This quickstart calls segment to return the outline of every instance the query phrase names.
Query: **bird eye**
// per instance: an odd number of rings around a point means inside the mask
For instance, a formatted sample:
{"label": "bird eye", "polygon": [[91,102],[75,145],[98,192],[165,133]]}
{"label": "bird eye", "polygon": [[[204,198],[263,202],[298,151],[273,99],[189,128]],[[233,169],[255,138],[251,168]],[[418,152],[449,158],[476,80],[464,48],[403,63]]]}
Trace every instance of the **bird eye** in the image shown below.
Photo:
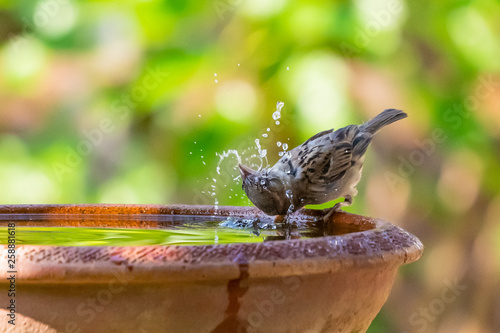
{"label": "bird eye", "polygon": [[265,184],[266,186],[266,180],[262,179],[260,181],[260,185],[264,186]]}

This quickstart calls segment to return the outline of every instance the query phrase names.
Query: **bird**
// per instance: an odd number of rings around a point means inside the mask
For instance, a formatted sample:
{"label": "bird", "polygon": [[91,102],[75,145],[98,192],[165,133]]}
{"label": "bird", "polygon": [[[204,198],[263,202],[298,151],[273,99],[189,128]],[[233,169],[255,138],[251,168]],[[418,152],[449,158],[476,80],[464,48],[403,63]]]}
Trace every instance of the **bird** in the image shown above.
{"label": "bird", "polygon": [[407,117],[406,113],[398,109],[386,109],[366,123],[359,125],[349,125],[337,130],[331,129],[320,132],[310,138],[300,145],[284,154],[273,167],[254,170],[243,164],[238,164],[242,182],[242,188],[252,203],[267,215],[289,215],[307,205],[321,204],[344,197],[344,201],[337,202],[334,206],[325,210],[325,220],[335,212],[340,211],[342,207],[351,205],[358,192],[356,187],[361,178],[365,153],[375,134],[382,128],[394,122]]}

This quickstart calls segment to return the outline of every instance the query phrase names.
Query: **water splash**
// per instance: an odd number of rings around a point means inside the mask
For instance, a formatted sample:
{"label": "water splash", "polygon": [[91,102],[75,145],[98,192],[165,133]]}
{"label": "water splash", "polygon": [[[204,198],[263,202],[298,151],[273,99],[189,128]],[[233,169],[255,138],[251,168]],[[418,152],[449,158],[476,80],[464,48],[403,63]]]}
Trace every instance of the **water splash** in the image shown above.
{"label": "water splash", "polygon": [[231,156],[233,156],[237,159],[237,163],[235,165],[235,170],[238,164],[242,162],[241,156],[240,155],[238,151],[234,149],[230,149],[226,151],[224,151],[221,153],[216,153],[217,156],[219,156],[219,160],[216,169],[216,171],[218,175],[221,175],[221,165],[223,161],[227,158]]}
{"label": "water splash", "polygon": [[285,155],[286,153],[288,157],[289,155],[290,157],[290,153],[286,151],[289,149],[288,148],[288,144],[286,143],[282,143],[278,141],[277,143],[278,147],[282,146],[283,151],[281,151],[277,154],[281,157]]}
{"label": "water splash", "polygon": [[[246,148],[242,150],[231,149],[215,154],[219,159],[214,173],[206,180],[210,180],[205,192],[207,196],[211,197],[214,201],[215,209],[217,213],[219,202],[219,189],[229,187],[235,184],[241,183],[241,179],[237,164],[243,164],[258,171],[269,166],[267,155],[268,150],[262,147],[272,139],[271,126],[265,128],[265,131],[261,132],[261,139],[258,138],[254,139],[254,145],[250,145]],[[272,120],[276,125],[280,124],[284,102],[277,102],[276,109],[272,114]],[[230,187],[231,195],[227,198],[246,197],[235,193]],[[283,146],[283,143],[278,142],[278,147]],[[285,145],[284,151],[288,150],[288,145]],[[202,155],[202,164],[206,164]],[[217,78],[217,72],[213,75]]]}
{"label": "water splash", "polygon": [[291,189],[290,189],[285,192],[286,196],[288,199],[290,203],[290,205],[287,211],[286,215],[289,215],[295,211],[295,208],[293,202],[293,193]]}
{"label": "water splash", "polygon": [[277,102],[276,109],[272,116],[275,121],[276,126],[277,125],[280,125],[280,121],[279,120],[281,117],[281,111],[284,105],[284,102]]}
{"label": "water splash", "polygon": [[259,139],[255,139],[255,143],[258,150],[259,155],[261,158],[265,158],[267,154],[267,149],[262,149],[261,144],[260,146],[260,141]]}
{"label": "water splash", "polygon": [[284,105],[284,102],[280,102],[282,101],[278,102],[277,101],[276,110],[272,116],[274,120],[277,120],[281,118],[281,111]]}
{"label": "water splash", "polygon": [[220,223],[219,226],[233,229],[242,230],[248,229],[249,230],[256,229],[273,230],[277,229],[277,225],[269,221],[263,221],[259,218],[249,218],[233,217],[229,217]]}

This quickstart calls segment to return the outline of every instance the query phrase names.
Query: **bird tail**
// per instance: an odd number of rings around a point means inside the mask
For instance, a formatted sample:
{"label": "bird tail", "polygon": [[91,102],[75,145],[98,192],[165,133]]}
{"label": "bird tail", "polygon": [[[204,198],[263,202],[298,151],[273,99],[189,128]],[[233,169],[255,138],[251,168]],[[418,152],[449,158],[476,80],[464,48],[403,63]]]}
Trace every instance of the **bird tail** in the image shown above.
{"label": "bird tail", "polygon": [[407,114],[401,110],[395,109],[387,109],[382,112],[364,124],[360,126],[360,130],[374,134],[380,130],[381,128],[394,122],[407,117]]}

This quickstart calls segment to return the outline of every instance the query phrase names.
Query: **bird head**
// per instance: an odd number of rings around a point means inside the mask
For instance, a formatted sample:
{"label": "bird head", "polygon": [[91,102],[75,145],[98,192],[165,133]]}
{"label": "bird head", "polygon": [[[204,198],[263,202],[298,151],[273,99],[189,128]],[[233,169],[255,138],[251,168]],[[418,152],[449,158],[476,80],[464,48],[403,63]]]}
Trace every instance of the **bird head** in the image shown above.
{"label": "bird head", "polygon": [[256,171],[245,165],[239,164],[239,168],[242,179],[242,187],[251,202],[265,213],[269,215],[285,215],[290,205],[290,200],[287,198],[286,193],[287,187],[283,178],[279,173],[271,169],[264,169]]}

